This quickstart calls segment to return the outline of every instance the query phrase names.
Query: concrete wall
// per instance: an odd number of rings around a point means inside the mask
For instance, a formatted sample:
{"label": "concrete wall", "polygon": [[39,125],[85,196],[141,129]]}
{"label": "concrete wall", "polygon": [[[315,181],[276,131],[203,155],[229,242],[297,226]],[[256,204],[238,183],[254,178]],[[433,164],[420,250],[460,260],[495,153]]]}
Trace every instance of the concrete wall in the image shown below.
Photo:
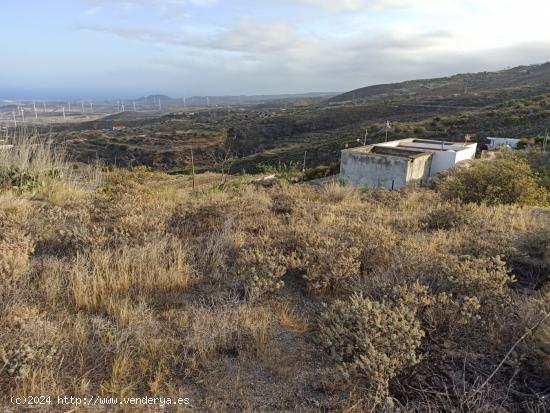
{"label": "concrete wall", "polygon": [[434,152],[433,157],[432,164],[430,172],[430,177],[436,174],[449,169],[455,167],[457,163],[467,160],[476,158],[475,157],[477,145],[472,145],[461,150],[457,151]]}
{"label": "concrete wall", "polygon": [[455,161],[457,163],[467,160],[475,159],[475,157],[477,149],[477,144],[472,144],[472,145],[462,150],[457,152],[457,155]]}
{"label": "concrete wall", "polygon": [[429,153],[424,156],[421,156],[414,159],[409,164],[409,168],[408,172],[407,183],[415,182],[419,181],[422,182],[426,182],[429,177],[431,166],[432,161],[432,157]]}
{"label": "concrete wall", "polygon": [[451,168],[455,166],[456,162],[456,152],[452,151],[446,151],[444,152],[434,152],[433,154],[431,166],[430,171],[430,177],[436,174]]}
{"label": "concrete wall", "polygon": [[364,186],[374,188],[384,187],[388,189],[398,189],[406,186],[409,175],[409,159],[403,158],[365,153],[359,153],[351,151],[342,151],[340,178],[343,182],[356,186]]}
{"label": "concrete wall", "polygon": [[489,149],[494,150],[498,149],[501,147],[505,147],[509,146],[512,148],[516,148],[520,140],[519,139],[497,138],[488,138],[491,142],[489,146]]}

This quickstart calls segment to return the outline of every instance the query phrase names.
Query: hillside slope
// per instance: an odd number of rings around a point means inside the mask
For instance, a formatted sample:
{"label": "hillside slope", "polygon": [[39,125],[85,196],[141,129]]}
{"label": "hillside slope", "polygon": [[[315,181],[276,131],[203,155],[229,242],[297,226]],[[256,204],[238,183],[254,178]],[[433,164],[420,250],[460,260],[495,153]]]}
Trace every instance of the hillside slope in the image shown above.
{"label": "hillside slope", "polygon": [[[500,178],[491,182],[489,204],[463,204],[453,201],[459,175],[447,177],[438,191],[415,187],[399,192],[354,190],[334,183],[322,188],[283,184],[265,188],[239,178],[221,186],[221,176],[197,176],[195,192],[189,177],[174,177],[144,169],[102,171],[78,170],[38,141],[29,141],[26,151],[5,152],[0,162],[0,384],[0,411],[20,411],[9,399],[31,395],[89,397],[188,397],[190,406],[139,406],[131,410],[97,406],[93,411],[205,412],[345,412],[387,411],[408,413],[422,411],[547,411],[550,382],[550,306],[550,228],[546,209],[531,207],[545,191],[538,188],[527,164],[513,160],[481,161],[462,171],[499,171]],[[63,410],[56,404],[39,408],[42,413]],[[509,194],[524,205],[510,204]],[[508,177],[521,175],[518,186]]]}
{"label": "hillside slope", "polygon": [[484,72],[469,74],[459,74],[448,77],[407,81],[398,83],[369,86],[351,91],[331,98],[328,102],[333,103],[366,99],[397,98],[417,98],[457,96],[479,94],[491,94],[500,93],[505,90],[526,89],[539,93],[550,89],[550,62],[538,65],[522,66],[496,72]]}

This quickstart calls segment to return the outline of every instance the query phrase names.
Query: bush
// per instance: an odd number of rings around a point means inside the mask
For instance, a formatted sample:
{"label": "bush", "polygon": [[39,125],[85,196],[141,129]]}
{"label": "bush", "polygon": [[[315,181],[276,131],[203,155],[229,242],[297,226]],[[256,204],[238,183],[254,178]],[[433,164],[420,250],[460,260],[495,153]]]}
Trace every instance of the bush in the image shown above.
{"label": "bush", "polygon": [[474,211],[469,205],[463,205],[455,203],[444,203],[446,204],[439,205],[428,213],[427,216],[422,219],[422,223],[430,230],[449,230],[462,227],[466,225],[470,225],[475,220]]}
{"label": "bush", "polygon": [[548,206],[549,193],[538,184],[535,174],[527,162],[517,157],[505,156],[494,160],[485,160],[479,161],[467,168],[460,168],[452,170],[446,180],[442,182],[439,189],[442,197],[447,200],[459,200],[466,203],[509,204],[519,204],[537,206]]}
{"label": "bush", "polygon": [[330,203],[341,203],[347,199],[352,198],[357,195],[357,190],[353,187],[344,185],[338,182],[333,182],[323,186],[320,191],[323,200],[325,200]]}
{"label": "bush", "polygon": [[247,294],[251,298],[256,298],[264,294],[276,291],[285,285],[281,278],[287,271],[285,258],[278,250],[267,247],[261,248],[253,247],[242,250],[236,262],[236,272],[243,280]]}
{"label": "bush", "polygon": [[68,170],[68,164],[64,152],[59,148],[54,146],[52,142],[40,138],[39,136],[23,134],[12,139],[13,147],[12,149],[0,151],[0,187],[16,188],[23,190],[36,189],[45,186],[48,180],[57,180],[63,177]]}
{"label": "bush", "polygon": [[521,240],[522,248],[529,256],[535,258],[540,259],[549,264],[550,264],[550,227],[543,227],[529,233]]}
{"label": "bush", "polygon": [[11,284],[15,283],[26,269],[29,261],[29,257],[33,250],[33,244],[27,237],[23,237],[15,242],[9,242],[0,240],[0,283],[6,288]]}
{"label": "bush", "polygon": [[358,278],[361,273],[361,245],[363,241],[364,227],[361,223],[348,221],[344,218],[329,215],[322,219],[327,221],[311,227],[304,227],[297,235],[297,248],[301,266],[306,272],[305,277],[309,289],[317,291],[332,291],[344,288],[350,280]]}
{"label": "bush", "polygon": [[319,343],[339,365],[341,372],[346,379],[358,378],[366,384],[369,390],[368,398],[374,405],[393,404],[389,391],[390,381],[403,369],[417,364],[420,359],[417,352],[424,334],[414,312],[404,305],[392,306],[386,303],[376,302],[355,294],[345,301],[337,301],[321,315],[319,330]]}

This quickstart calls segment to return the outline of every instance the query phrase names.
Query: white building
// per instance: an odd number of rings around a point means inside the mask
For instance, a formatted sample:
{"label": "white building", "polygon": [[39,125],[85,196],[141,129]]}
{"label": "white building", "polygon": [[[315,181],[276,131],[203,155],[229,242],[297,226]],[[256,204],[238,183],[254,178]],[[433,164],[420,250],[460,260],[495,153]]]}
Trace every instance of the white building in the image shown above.
{"label": "white building", "polygon": [[477,143],[459,143],[418,139],[405,139],[346,150],[342,151],[340,179],[346,183],[353,185],[362,185],[373,188],[384,187],[388,189],[399,189],[412,182],[425,182],[429,177],[453,167],[458,163],[475,158]]}
{"label": "white building", "polygon": [[487,139],[490,141],[489,150],[506,149],[512,148],[513,149],[517,148],[518,144],[521,140],[517,139],[499,138],[495,137],[488,137]]}

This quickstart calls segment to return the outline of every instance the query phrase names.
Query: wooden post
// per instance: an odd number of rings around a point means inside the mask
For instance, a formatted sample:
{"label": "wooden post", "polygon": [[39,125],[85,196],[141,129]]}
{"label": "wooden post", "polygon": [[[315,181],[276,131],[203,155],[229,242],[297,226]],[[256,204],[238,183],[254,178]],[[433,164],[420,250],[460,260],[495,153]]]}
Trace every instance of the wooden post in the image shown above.
{"label": "wooden post", "polygon": [[193,149],[191,149],[191,153],[192,171],[192,191],[194,194],[195,190],[195,175],[194,158]]}

